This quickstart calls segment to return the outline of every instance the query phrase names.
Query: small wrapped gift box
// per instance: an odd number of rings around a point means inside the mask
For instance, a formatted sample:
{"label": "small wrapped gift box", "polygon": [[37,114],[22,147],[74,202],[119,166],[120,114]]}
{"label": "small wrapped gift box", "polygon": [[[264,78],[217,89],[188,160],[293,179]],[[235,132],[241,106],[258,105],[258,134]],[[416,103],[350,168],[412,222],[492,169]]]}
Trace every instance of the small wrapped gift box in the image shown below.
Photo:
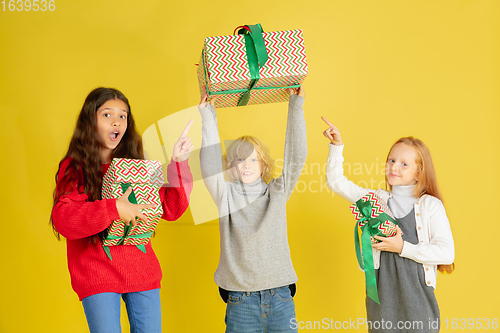
{"label": "small wrapped gift box", "polygon": [[[371,210],[369,214],[371,219],[373,219],[384,213],[387,215],[385,220],[377,220],[381,222],[376,224],[376,229],[372,228],[371,237],[371,242],[377,243],[381,242],[372,236],[390,237],[396,235],[397,232],[395,219],[386,203],[375,194],[373,193],[369,193],[364,196],[354,204],[350,206],[351,211],[358,222],[358,225],[362,230],[369,220],[364,216],[368,213],[367,209],[370,208]],[[365,212],[362,211],[363,208]]]}
{"label": "small wrapped gift box", "polygon": [[[351,211],[356,218],[355,233],[355,243],[356,255],[359,265],[365,272],[365,278],[367,291],[367,295],[379,304],[377,288],[374,267],[372,248],[371,243],[376,243],[381,242],[372,236],[393,237],[397,232],[397,223],[389,208],[385,202],[375,194],[370,192],[357,201],[356,203],[350,206]],[[361,241],[361,247],[358,228],[362,230]]]}
{"label": "small wrapped gift box", "polygon": [[295,30],[268,32],[263,32],[262,27],[258,24],[239,27],[235,30],[239,34],[227,36],[207,37],[205,40],[197,73],[201,95],[206,91],[209,96],[217,95],[219,96],[215,103],[216,108],[289,101],[289,95],[286,88],[298,88],[307,76],[308,72],[304,42],[301,30]]}
{"label": "small wrapped gift box", "polygon": [[161,162],[157,161],[132,159],[114,158],[112,162],[103,178],[102,193],[102,199],[119,198],[131,185],[132,191],[128,198],[131,203],[138,204],[155,204],[157,208],[150,208],[141,210],[148,220],[145,222],[139,220],[135,227],[130,223],[128,227],[122,220],[114,220],[108,229],[108,234],[102,243],[104,249],[110,259],[112,259],[108,246],[127,245],[136,245],[141,251],[146,252],[145,246],[149,241],[162,215],[163,211],[159,195],[159,189],[164,183],[162,168]]}

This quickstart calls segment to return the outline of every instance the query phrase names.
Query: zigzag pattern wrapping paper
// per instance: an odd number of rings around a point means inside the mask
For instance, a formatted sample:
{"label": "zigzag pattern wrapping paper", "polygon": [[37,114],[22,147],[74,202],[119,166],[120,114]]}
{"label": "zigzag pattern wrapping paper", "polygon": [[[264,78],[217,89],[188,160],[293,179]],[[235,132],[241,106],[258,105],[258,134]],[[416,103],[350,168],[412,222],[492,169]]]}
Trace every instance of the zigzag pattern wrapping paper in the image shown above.
{"label": "zigzag pattern wrapping paper", "polygon": [[[204,91],[207,83],[210,92],[217,92],[238,89],[247,89],[250,85],[251,77],[248,65],[244,35],[206,37],[197,73],[201,95]],[[284,31],[266,32],[262,34],[268,54],[268,60],[264,66],[259,69],[260,78],[255,87],[283,87],[300,84],[304,81],[308,73],[304,42],[301,29]],[[280,89],[252,90],[248,105],[288,101],[289,95],[284,87]],[[226,107],[235,107],[244,92],[220,95],[215,104],[215,108]]]}
{"label": "zigzag pattern wrapping paper", "polygon": [[[364,196],[360,200],[366,201],[370,202],[372,207],[371,217],[376,217],[381,214],[385,213],[393,218],[395,218],[386,203],[379,197],[375,194],[371,192]],[[390,237],[394,236],[397,232],[396,226],[391,220],[386,220],[385,222],[380,224],[378,228],[385,236]],[[350,208],[356,220],[357,221],[362,220],[363,216],[356,204],[352,204]],[[368,222],[362,221],[357,223],[360,228]],[[371,237],[371,241],[375,243],[381,242],[375,239],[376,238]]]}
{"label": "zigzag pattern wrapping paper", "polygon": [[[154,231],[163,213],[159,195],[159,188],[163,185],[164,181],[161,162],[157,161],[115,158],[112,162],[103,178],[102,194],[102,198],[118,198],[123,195],[122,184],[130,182],[138,204],[149,203],[156,204],[156,208],[150,208],[141,210],[147,218],[147,222],[138,221],[137,225],[132,228],[121,244],[126,245],[134,245],[147,244],[150,238],[134,238],[129,236],[146,234]],[[108,229],[108,235],[123,237],[125,230],[125,223],[121,220],[114,220]],[[113,246],[119,244],[122,239],[106,239],[102,242],[104,246]]]}

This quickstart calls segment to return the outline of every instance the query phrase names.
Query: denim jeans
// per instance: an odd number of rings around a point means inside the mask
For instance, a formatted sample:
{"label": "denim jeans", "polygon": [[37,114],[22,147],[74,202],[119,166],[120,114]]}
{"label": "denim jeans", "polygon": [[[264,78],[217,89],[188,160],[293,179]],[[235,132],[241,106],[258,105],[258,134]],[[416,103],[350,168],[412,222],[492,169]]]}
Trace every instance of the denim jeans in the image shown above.
{"label": "denim jeans", "polygon": [[161,309],[159,288],[147,291],[127,293],[123,294],[115,293],[100,293],[84,298],[82,301],[88,324],[91,333],[121,333],[120,319],[121,297],[124,300],[126,307],[130,325],[130,331],[133,333],[153,333],[161,332]]}
{"label": "denim jeans", "polygon": [[297,332],[297,329],[291,329],[291,321],[295,316],[295,308],[293,299],[287,286],[267,290],[252,292],[238,292],[230,291],[228,299],[225,319],[226,325],[226,333],[266,333],[289,332]]}

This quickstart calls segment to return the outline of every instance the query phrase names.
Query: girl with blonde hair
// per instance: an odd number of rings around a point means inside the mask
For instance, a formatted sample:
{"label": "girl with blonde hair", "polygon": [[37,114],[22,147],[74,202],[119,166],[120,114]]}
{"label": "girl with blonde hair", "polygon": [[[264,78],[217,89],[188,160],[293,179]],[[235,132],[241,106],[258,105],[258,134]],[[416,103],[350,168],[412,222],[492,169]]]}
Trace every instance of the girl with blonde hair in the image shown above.
{"label": "girl with blonde hair", "polygon": [[454,243],[450,226],[443,203],[429,149],[422,141],[413,137],[405,137],[396,141],[389,151],[386,162],[385,176],[387,190],[376,190],[366,189],[356,185],[343,175],[343,144],[339,129],[322,117],[329,128],[322,133],[330,140],[330,151],[327,163],[327,177],[328,185],[333,191],[352,203],[358,200],[369,192],[373,192],[388,204],[399,225],[397,234],[392,237],[375,237],[380,243],[372,243],[376,279],[380,305],[366,296],[367,321],[369,332],[394,332],[439,332],[440,314],[434,291],[436,284],[437,271],[452,273],[454,266]]}

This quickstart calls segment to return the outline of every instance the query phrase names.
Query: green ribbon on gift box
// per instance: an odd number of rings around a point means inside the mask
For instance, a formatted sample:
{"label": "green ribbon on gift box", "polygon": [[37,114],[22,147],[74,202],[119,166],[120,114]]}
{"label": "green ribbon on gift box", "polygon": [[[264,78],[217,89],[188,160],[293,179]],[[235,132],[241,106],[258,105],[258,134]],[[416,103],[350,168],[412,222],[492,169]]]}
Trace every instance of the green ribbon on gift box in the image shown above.
{"label": "green ribbon on gift box", "polygon": [[241,97],[237,105],[239,106],[243,106],[247,104],[250,98],[250,93],[260,78],[259,69],[264,66],[268,59],[268,55],[262,35],[263,30],[260,24],[255,25],[248,25],[238,31],[238,34],[243,34],[245,41],[246,50],[251,79],[250,85],[248,89]]}
{"label": "green ribbon on gift box", "polygon": [[[380,304],[378,296],[377,286],[375,274],[373,257],[371,240],[371,236],[386,236],[378,228],[378,226],[388,220],[392,221],[397,226],[397,222],[392,217],[385,213],[380,214],[376,217],[371,217],[372,209],[372,204],[368,201],[364,201],[361,199],[355,203],[363,217],[355,223],[355,247],[357,260],[360,267],[364,270],[367,295],[378,304]],[[358,230],[358,224],[367,221],[361,228],[362,232],[361,239],[361,247],[360,245]],[[363,255],[361,255],[361,248],[362,248]]]}
{"label": "green ribbon on gift box", "polygon": [[[239,100],[237,106],[244,106],[248,104],[252,90],[265,90],[274,89],[299,88],[300,84],[281,87],[277,87],[273,86],[269,87],[255,87],[260,78],[260,73],[259,75],[260,68],[264,66],[268,59],[267,49],[266,49],[264,40],[262,35],[263,30],[260,24],[250,25],[243,26],[238,30],[238,34],[243,34],[244,36],[248,63],[251,79],[249,87],[246,89],[237,89],[214,92],[209,91],[207,79],[207,75],[205,75],[205,84],[208,95],[221,95],[243,93]],[[206,57],[202,56],[204,69],[206,69],[205,58]]]}
{"label": "green ribbon on gift box", "polygon": [[[124,232],[124,236],[119,236],[109,235],[104,239],[109,240],[114,240],[119,239],[118,243],[114,246],[122,244],[126,237],[130,238],[139,239],[149,238],[152,236],[153,232],[146,233],[138,235],[128,235],[133,226],[130,222],[129,225],[125,225]],[[133,189],[128,198],[129,202],[136,204],[138,203]],[[110,252],[109,246],[102,245],[105,252],[110,260],[113,260]],[[123,193],[132,185],[129,183],[120,183]],[[146,249],[144,244],[140,244],[135,246],[144,253],[147,253]]]}

